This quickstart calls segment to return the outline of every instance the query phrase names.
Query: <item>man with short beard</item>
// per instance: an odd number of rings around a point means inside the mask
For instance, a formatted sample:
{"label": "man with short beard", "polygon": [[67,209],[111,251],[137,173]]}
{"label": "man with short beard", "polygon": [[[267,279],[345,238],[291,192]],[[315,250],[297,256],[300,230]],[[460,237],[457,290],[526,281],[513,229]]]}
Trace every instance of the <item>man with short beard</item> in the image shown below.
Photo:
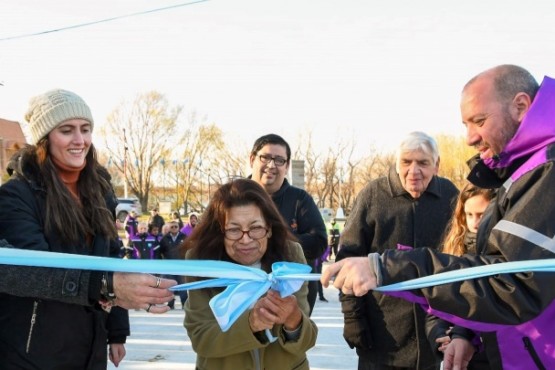
{"label": "man with short beard", "polygon": [[[532,75],[522,67],[511,65],[501,65],[480,73],[466,84],[462,92],[461,107],[462,120],[467,130],[467,144],[476,148],[479,152],[471,162],[472,168],[468,179],[477,186],[485,188],[498,188],[497,197],[482,219],[477,235],[476,246],[478,255],[451,256],[428,248],[401,253],[389,250],[380,255],[371,252],[367,257],[348,258],[328,267],[320,279],[324,285],[329,284],[330,278],[336,276],[334,285],[346,294],[363,295],[377,287],[447,271],[517,261],[554,259],[555,252],[553,220],[555,216],[555,79],[546,76],[540,87]],[[424,306],[429,313],[481,334],[489,363],[492,369],[555,369],[555,358],[553,354],[555,310],[555,274],[542,271],[526,271],[518,273],[505,273],[473,278],[394,294]],[[465,368],[477,347],[464,347],[454,338],[444,355],[444,369]]]}

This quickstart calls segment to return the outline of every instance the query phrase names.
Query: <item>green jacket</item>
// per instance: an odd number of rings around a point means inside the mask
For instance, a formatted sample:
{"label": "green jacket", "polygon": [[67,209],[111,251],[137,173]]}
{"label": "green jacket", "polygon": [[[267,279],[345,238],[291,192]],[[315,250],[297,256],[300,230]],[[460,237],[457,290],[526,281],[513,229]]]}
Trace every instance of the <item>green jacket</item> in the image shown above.
{"label": "green jacket", "polygon": [[[209,300],[221,290],[207,289],[191,290],[185,306],[185,316],[184,325],[191,340],[193,349],[197,354],[196,368],[200,370],[263,370],[309,369],[309,365],[306,352],[315,345],[317,334],[317,325],[308,317],[309,309],[307,298],[308,289],[306,281],[300,290],[294,294],[303,313],[300,337],[295,341],[286,341],[281,325],[276,325],[272,330],[273,335],[279,339],[273,343],[262,343],[251,331],[248,320],[250,309],[244,312],[226,333],[222,331],[209,307]],[[306,263],[301,246],[297,242],[291,245],[294,250],[294,262]]]}

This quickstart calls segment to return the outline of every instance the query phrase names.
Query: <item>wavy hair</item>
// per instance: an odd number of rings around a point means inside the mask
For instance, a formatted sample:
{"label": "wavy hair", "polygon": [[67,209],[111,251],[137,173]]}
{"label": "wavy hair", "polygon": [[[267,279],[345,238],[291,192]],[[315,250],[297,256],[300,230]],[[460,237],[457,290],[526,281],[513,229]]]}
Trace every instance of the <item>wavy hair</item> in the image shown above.
{"label": "wavy hair", "polygon": [[184,250],[188,251],[187,257],[191,259],[210,260],[221,260],[235,263],[227,254],[224,247],[224,230],[227,214],[231,208],[241,206],[254,205],[260,210],[265,221],[272,234],[268,241],[268,248],[261,260],[261,267],[265,272],[270,272],[272,263],[279,261],[292,261],[292,256],[288,247],[290,243],[297,240],[283,221],[282,217],[271,198],[262,186],[253,180],[240,178],[233,180],[220,186],[212,197],[208,206],[190,236],[185,239]]}
{"label": "wavy hair", "polygon": [[[80,174],[77,186],[79,194],[79,203],[74,197],[59,176],[49,152],[49,142],[47,136],[38,142],[36,146],[29,145],[22,149],[17,155],[21,155],[23,176],[30,177],[46,190],[45,230],[58,234],[63,242],[76,244],[83,240],[86,235],[103,235],[111,239],[116,239],[118,235],[116,230],[114,210],[117,203],[111,183],[111,178],[107,170],[98,163],[96,151],[92,143],[86,157],[86,164]],[[109,207],[107,202],[111,203]]]}

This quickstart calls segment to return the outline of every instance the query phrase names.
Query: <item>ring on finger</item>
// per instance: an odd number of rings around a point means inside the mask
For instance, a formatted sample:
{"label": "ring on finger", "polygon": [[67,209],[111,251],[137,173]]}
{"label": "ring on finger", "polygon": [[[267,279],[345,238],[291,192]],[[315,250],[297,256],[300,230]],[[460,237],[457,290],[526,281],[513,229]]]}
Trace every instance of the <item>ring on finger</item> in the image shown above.
{"label": "ring on finger", "polygon": [[157,277],[156,281],[155,288],[159,288],[161,283],[161,278],[159,277]]}
{"label": "ring on finger", "polygon": [[148,313],[149,313],[151,308],[153,305],[154,304],[149,304],[145,311]]}

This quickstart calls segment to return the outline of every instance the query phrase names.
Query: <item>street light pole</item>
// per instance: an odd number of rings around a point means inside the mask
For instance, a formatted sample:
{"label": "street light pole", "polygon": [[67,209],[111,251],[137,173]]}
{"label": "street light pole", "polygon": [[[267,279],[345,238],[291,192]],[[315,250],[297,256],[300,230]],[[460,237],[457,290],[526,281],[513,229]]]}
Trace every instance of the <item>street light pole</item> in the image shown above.
{"label": "street light pole", "polygon": [[204,209],[203,206],[203,190],[202,179],[200,182],[200,209],[202,213]]}
{"label": "street light pole", "polygon": [[176,195],[176,201],[178,208],[179,206],[179,181],[178,164],[178,160],[176,159],[174,159],[175,168],[176,184],[176,191],[175,189]]}
{"label": "street light pole", "polygon": [[124,197],[126,198],[128,197],[127,178],[127,153],[128,149],[127,142],[126,134],[126,130],[127,129],[123,128],[124,148],[124,162],[123,166],[124,182]]}
{"label": "street light pole", "polygon": [[[184,177],[183,190],[184,191],[183,198],[183,204],[184,214],[188,214],[188,200],[190,184],[190,168],[186,165],[189,161],[189,159],[187,158],[183,160],[183,173]],[[180,206],[178,202],[179,209],[181,208],[181,204]]]}
{"label": "street light pole", "polygon": [[162,184],[163,188],[163,199],[166,200],[166,175],[165,160],[161,158],[160,163],[162,167],[163,173],[163,180]]}

